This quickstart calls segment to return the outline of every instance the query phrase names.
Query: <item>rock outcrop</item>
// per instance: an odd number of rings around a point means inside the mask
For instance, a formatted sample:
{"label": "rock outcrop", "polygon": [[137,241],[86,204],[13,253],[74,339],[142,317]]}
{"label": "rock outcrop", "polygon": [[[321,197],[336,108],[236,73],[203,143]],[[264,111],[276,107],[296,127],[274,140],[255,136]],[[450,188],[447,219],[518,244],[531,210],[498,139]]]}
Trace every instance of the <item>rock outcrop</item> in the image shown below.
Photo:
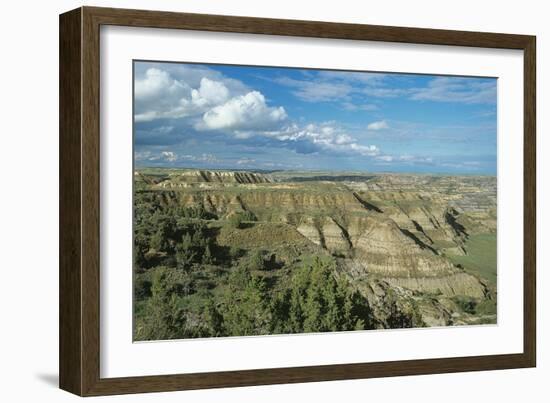
{"label": "rock outcrop", "polygon": [[201,170],[187,170],[180,172],[171,174],[155,186],[165,189],[180,188],[184,188],[194,184],[253,184],[272,183],[270,176],[260,173],[241,171],[223,171]]}

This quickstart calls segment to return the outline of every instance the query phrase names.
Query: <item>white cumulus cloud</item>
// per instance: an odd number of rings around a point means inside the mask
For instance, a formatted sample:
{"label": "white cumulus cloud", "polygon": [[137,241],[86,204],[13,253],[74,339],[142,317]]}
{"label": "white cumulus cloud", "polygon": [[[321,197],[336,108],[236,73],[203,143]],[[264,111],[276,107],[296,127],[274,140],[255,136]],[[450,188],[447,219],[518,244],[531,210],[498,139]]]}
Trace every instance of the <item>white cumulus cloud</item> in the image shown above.
{"label": "white cumulus cloud", "polygon": [[311,147],[319,151],[325,151],[359,155],[364,156],[375,156],[380,153],[380,149],[375,145],[366,145],[358,143],[356,139],[347,133],[342,128],[335,126],[330,122],[322,124],[309,124],[303,127],[300,126],[295,123],[286,126],[279,130],[262,132],[262,135],[273,138],[288,143],[294,143],[309,144],[310,147],[303,147],[311,151]]}
{"label": "white cumulus cloud", "polygon": [[213,105],[218,105],[226,102],[229,97],[229,90],[222,82],[211,80],[205,77],[201,79],[199,89],[192,89],[191,95],[193,104],[202,107]]}
{"label": "white cumulus cloud", "polygon": [[198,116],[212,108],[225,102],[232,96],[231,91],[224,82],[206,77],[201,78],[197,88],[194,88],[184,80],[175,78],[168,71],[153,67],[146,70],[143,75],[135,79],[134,93],[135,99],[135,121],[140,122],[166,118],[174,119]]}
{"label": "white cumulus cloud", "polygon": [[231,79],[202,77],[197,85],[196,71],[192,76],[195,88],[185,81],[185,77],[190,76],[179,71],[179,78],[174,77],[170,72],[155,67],[151,67],[135,80],[135,122],[152,121],[158,119],[175,119],[190,118],[189,124],[193,124],[197,130],[224,130],[228,131],[263,130],[273,127],[286,119],[287,115],[285,109],[280,106],[268,106],[263,94],[258,91],[252,91],[242,92],[246,87]]}
{"label": "white cumulus cloud", "polygon": [[377,130],[388,129],[389,127],[386,121],[382,120],[383,121],[377,121],[369,124],[367,127],[368,130]]}
{"label": "white cumulus cloud", "polygon": [[135,161],[144,161],[157,162],[159,161],[174,162],[178,160],[178,156],[175,152],[171,151],[163,151],[154,153],[148,150],[147,151],[135,152]]}
{"label": "white cumulus cloud", "polygon": [[191,89],[186,83],[174,79],[165,71],[155,68],[151,68],[146,71],[144,76],[135,80],[134,90],[135,104],[136,111],[135,116],[135,121],[150,121],[158,118],[179,117],[187,115],[189,101],[188,100],[191,94]]}
{"label": "white cumulus cloud", "polygon": [[163,151],[161,154],[162,158],[167,161],[172,162],[176,161],[177,159],[177,154],[171,151]]}
{"label": "white cumulus cloud", "polygon": [[286,119],[287,115],[283,107],[271,107],[267,106],[264,96],[258,91],[251,91],[245,95],[232,98],[223,104],[215,107],[204,113],[202,121],[195,128],[202,130],[210,129],[211,130],[247,130],[264,128],[268,128]]}

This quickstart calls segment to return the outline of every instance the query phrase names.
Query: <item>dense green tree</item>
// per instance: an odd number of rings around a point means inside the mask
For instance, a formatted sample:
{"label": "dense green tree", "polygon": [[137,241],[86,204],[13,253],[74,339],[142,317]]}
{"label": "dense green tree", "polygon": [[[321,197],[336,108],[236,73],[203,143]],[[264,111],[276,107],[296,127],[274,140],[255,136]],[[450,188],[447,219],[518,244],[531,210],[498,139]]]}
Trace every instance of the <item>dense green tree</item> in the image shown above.
{"label": "dense green tree", "polygon": [[149,237],[142,233],[136,231],[134,238],[134,247],[133,251],[134,257],[134,263],[135,267],[139,268],[143,268],[147,266],[148,262],[146,256],[150,248],[149,245]]}
{"label": "dense green tree", "polygon": [[242,255],[242,251],[241,249],[237,247],[232,245],[229,249],[229,257],[234,260],[237,260]]}
{"label": "dense green tree", "polygon": [[245,222],[251,222],[257,220],[256,216],[250,211],[243,211],[241,212],[235,212],[230,215],[227,219],[227,225],[231,228],[238,229],[243,227]]}
{"label": "dense green tree", "polygon": [[204,249],[204,252],[202,256],[202,263],[207,264],[211,264],[215,263],[214,261],[214,257],[212,252],[210,244],[207,244]]}
{"label": "dense green tree", "polygon": [[137,325],[136,331],[138,339],[147,340],[154,340],[171,339],[179,337],[185,325],[186,319],[183,311],[179,306],[178,301],[177,290],[178,286],[177,275],[173,270],[165,267],[159,267],[154,270],[152,278],[151,293],[151,297],[147,301],[142,319]]}
{"label": "dense green tree", "polygon": [[336,278],[335,273],[334,262],[315,258],[311,264],[306,264],[294,273],[291,279],[290,286],[280,292],[273,305],[275,316],[275,327],[278,331],[289,332],[319,332],[364,329],[370,327],[372,323],[372,314],[367,301],[358,292],[353,290],[346,280]]}
{"label": "dense green tree", "polygon": [[265,266],[264,254],[263,251],[258,249],[259,250],[254,250],[250,256],[248,262],[250,269],[255,270],[264,270]]}
{"label": "dense green tree", "polygon": [[137,300],[143,300],[151,296],[151,292],[152,284],[150,280],[146,278],[142,275],[136,275],[134,279],[134,295]]}
{"label": "dense green tree", "polygon": [[251,274],[247,267],[243,266],[238,266],[233,271],[229,277],[228,286],[223,299],[222,311],[224,323],[224,330],[227,335],[246,335],[265,334],[269,333],[271,324],[271,313],[269,303],[269,296],[265,282],[261,277]]}
{"label": "dense green tree", "polygon": [[224,330],[224,319],[218,308],[216,306],[212,297],[211,297],[206,300],[203,317],[204,324],[207,330],[208,335],[213,337],[225,335]]}
{"label": "dense green tree", "polygon": [[237,213],[236,213],[229,216],[226,223],[230,228],[234,229],[238,229],[242,227],[244,221],[241,215]]}
{"label": "dense green tree", "polygon": [[178,211],[178,215],[185,218],[198,219],[205,219],[203,220],[213,219],[217,218],[216,214],[207,211],[202,203],[195,206],[183,207]]}
{"label": "dense green tree", "polygon": [[384,304],[389,307],[389,314],[386,320],[385,328],[404,328],[421,327],[425,326],[416,303],[413,299],[408,298],[399,298],[393,289],[388,289],[384,298]]}
{"label": "dense green tree", "polygon": [[190,270],[191,266],[198,256],[197,249],[193,243],[193,238],[188,232],[182,236],[181,242],[176,246],[176,257],[177,267],[182,270],[186,271]]}

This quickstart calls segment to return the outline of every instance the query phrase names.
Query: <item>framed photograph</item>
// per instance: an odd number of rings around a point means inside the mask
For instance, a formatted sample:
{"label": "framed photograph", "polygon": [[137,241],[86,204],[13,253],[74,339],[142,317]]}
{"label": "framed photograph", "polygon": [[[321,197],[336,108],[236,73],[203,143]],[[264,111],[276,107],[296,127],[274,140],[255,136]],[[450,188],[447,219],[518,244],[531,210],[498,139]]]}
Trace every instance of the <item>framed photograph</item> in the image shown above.
{"label": "framed photograph", "polygon": [[535,165],[535,36],[83,7],[60,15],[60,388],[82,396],[534,367],[536,362],[535,285]]}

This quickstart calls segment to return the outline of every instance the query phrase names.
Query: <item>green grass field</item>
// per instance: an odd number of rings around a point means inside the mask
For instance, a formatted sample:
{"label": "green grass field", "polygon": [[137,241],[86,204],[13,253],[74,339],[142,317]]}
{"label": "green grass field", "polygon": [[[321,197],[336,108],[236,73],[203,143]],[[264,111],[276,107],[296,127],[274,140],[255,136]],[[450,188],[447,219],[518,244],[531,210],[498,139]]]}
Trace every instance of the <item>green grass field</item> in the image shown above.
{"label": "green grass field", "polygon": [[456,264],[461,264],[468,272],[481,277],[489,281],[492,285],[496,287],[497,273],[497,238],[496,234],[478,234],[470,237],[466,243],[466,247],[468,254],[467,256],[449,256],[450,260]]}

